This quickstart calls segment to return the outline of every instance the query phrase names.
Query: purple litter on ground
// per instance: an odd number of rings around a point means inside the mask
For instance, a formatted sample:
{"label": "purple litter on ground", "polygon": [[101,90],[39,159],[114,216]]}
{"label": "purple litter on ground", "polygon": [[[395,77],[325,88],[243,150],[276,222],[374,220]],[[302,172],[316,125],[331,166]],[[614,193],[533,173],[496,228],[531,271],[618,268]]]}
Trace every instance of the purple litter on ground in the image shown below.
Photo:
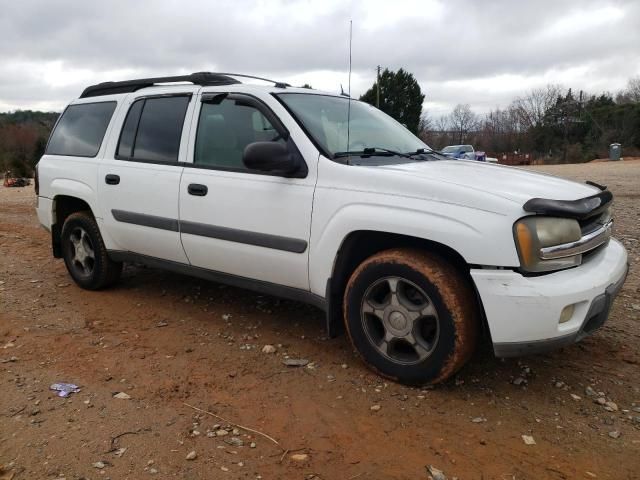
{"label": "purple litter on ground", "polygon": [[50,386],[50,390],[58,391],[58,397],[66,397],[72,393],[76,393],[80,392],[80,388],[77,385],[68,383],[55,383]]}

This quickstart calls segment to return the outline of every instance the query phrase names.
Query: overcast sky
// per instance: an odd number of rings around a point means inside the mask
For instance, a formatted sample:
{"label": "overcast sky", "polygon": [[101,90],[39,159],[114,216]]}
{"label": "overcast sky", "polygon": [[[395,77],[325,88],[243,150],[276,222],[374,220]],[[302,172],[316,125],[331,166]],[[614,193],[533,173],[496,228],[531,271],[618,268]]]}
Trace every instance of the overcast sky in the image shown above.
{"label": "overcast sky", "polygon": [[259,75],[331,91],[347,90],[349,19],[354,19],[352,94],[357,97],[373,84],[376,64],[394,70],[403,67],[415,75],[426,95],[425,108],[434,118],[447,112],[458,103],[469,103],[478,114],[509,103],[511,99],[530,88],[556,83],[591,92],[616,91],[624,87],[629,77],[640,74],[640,0],[617,1],[559,0],[514,1],[510,0],[415,0],[211,1],[90,1],[22,0],[2,2],[0,13],[0,111],[23,109],[61,110],[68,101],[78,96],[85,86],[103,81],[202,71],[231,71]]}

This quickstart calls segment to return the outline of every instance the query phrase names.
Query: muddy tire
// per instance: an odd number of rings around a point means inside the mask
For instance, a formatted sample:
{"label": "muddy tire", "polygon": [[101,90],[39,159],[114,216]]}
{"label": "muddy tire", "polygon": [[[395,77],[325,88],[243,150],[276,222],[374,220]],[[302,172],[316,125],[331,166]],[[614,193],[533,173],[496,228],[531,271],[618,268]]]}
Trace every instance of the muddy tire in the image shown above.
{"label": "muddy tire", "polygon": [[68,272],[77,284],[84,289],[93,290],[101,289],[111,285],[119,279],[122,269],[122,263],[114,262],[110,260],[97,224],[90,212],[77,212],[68,216],[63,225],[61,235],[61,245],[63,256]]}
{"label": "muddy tire", "polygon": [[467,279],[452,265],[437,255],[414,249],[390,249],[369,257],[352,274],[345,289],[343,308],[347,331],[354,347],[369,366],[384,376],[408,385],[418,385],[441,382],[457,372],[471,357],[477,340],[479,320],[474,292]]}

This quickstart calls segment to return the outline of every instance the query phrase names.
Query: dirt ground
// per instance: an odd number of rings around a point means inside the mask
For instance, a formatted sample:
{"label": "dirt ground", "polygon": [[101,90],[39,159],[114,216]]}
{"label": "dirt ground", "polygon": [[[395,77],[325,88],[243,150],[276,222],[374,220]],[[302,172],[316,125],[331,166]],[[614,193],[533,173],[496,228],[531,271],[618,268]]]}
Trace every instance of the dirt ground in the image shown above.
{"label": "dirt ground", "polygon": [[[549,355],[497,361],[484,344],[461,374],[437,388],[415,389],[387,382],[366,369],[353,352],[346,338],[326,339],[321,311],[304,305],[139,266],[127,266],[121,284],[104,292],[81,291],[69,278],[62,261],[51,257],[49,237],[35,219],[33,187],[0,190],[0,463],[4,464],[4,479],[139,479],[143,478],[234,479],[428,479],[427,465],[437,466],[450,479],[640,479],[640,179],[640,161],[537,168],[546,172],[608,185],[616,196],[616,234],[630,252],[631,270],[606,326],[581,343]],[[48,389],[55,381],[79,384],[81,391],[63,399]],[[281,364],[286,357],[310,359],[309,367],[293,368]],[[234,434],[232,422],[263,432],[277,442],[241,427]],[[186,404],[214,413],[224,420],[194,410]],[[275,345],[276,353],[262,353],[264,345]],[[532,436],[536,444],[524,444],[523,435]],[[113,397],[122,392],[130,398]]]}

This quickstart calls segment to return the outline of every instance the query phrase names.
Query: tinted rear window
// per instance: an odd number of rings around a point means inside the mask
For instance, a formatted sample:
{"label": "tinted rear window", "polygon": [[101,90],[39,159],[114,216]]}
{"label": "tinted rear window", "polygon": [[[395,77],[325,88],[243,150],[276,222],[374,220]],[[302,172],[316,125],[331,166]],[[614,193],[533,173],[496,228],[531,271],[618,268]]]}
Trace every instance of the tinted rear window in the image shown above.
{"label": "tinted rear window", "polygon": [[61,155],[95,157],[99,150],[108,126],[116,106],[116,102],[102,102],[98,103],[91,103],[71,105],[66,109],[52,134],[46,149],[46,154],[55,155]]}
{"label": "tinted rear window", "polygon": [[140,160],[158,162],[177,162],[183,125],[188,104],[190,100],[190,96],[184,96],[148,98],[136,101],[130,109],[122,131],[117,152],[119,158],[134,160]]}

